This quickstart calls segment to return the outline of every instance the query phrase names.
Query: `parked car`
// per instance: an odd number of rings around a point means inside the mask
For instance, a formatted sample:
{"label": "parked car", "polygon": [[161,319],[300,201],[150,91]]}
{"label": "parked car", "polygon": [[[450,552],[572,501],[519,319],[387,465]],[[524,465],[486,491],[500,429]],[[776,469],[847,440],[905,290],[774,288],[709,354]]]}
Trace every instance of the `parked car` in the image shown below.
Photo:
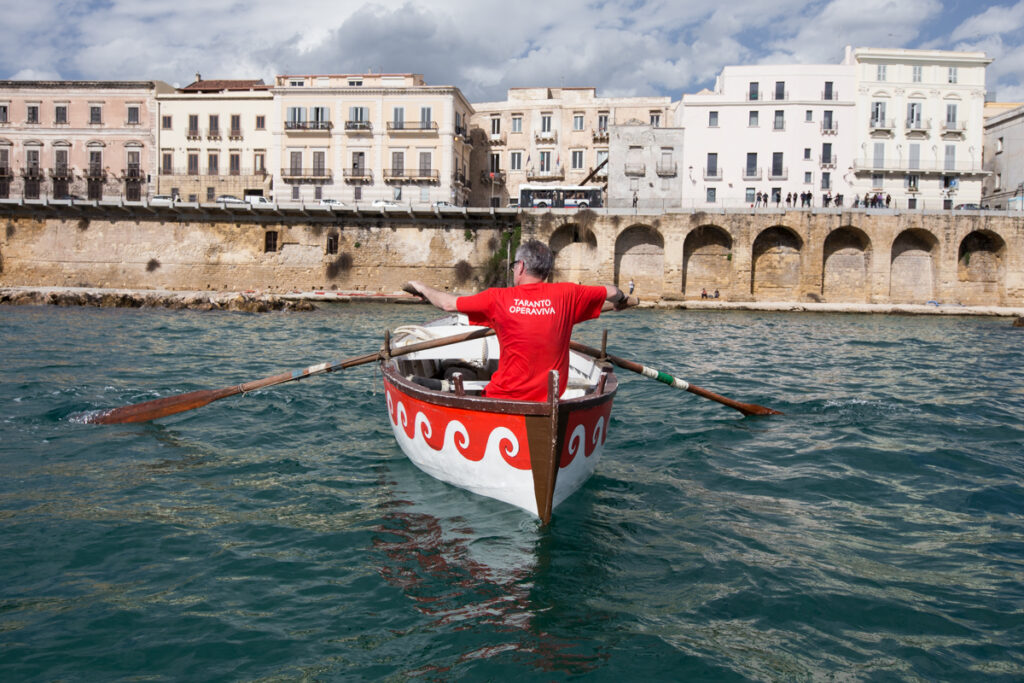
{"label": "parked car", "polygon": [[149,204],[153,206],[169,206],[180,199],[177,195],[153,195],[149,201]]}
{"label": "parked car", "polygon": [[320,206],[327,206],[339,208],[344,208],[346,205],[339,200],[330,198],[325,198],[320,200]]}
{"label": "parked car", "polygon": [[959,204],[954,207],[955,210],[982,210],[982,207],[980,205],[973,203],[966,203],[962,204]]}
{"label": "parked car", "polygon": [[257,206],[271,206],[274,204],[269,199],[261,195],[248,195],[244,198],[250,205]]}
{"label": "parked car", "polygon": [[227,205],[231,204],[238,205],[248,205],[249,202],[230,195],[222,195],[217,197],[215,201],[218,203]]}
{"label": "parked car", "polygon": [[379,199],[373,201],[371,206],[376,208],[380,208],[391,209],[401,208],[399,204],[395,202],[390,200]]}
{"label": "parked car", "polygon": [[454,208],[454,205],[447,201],[441,200],[433,202],[434,207],[442,208],[449,207]]}

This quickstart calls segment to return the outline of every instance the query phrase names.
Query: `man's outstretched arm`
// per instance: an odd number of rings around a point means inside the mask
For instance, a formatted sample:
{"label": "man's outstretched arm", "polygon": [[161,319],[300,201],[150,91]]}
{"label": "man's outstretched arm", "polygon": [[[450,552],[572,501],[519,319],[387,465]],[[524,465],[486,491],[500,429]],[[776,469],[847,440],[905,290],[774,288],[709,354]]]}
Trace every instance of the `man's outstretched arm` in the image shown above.
{"label": "man's outstretched arm", "polygon": [[606,293],[606,301],[612,304],[614,310],[619,311],[639,304],[638,298],[626,295],[623,291],[616,286],[612,285],[605,285]]}
{"label": "man's outstretched arm", "polygon": [[457,296],[448,292],[441,291],[426,285],[418,281],[409,281],[406,286],[407,290],[411,289],[418,293],[438,308],[447,312],[457,312],[456,302],[458,298]]}

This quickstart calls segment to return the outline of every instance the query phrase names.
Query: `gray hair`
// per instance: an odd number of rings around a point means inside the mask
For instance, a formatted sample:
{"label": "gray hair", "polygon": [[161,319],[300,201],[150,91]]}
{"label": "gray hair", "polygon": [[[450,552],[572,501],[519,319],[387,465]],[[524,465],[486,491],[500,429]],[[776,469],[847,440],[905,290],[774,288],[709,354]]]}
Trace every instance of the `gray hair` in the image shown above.
{"label": "gray hair", "polygon": [[515,260],[522,261],[526,272],[545,281],[551,273],[554,263],[554,257],[550,249],[543,242],[532,239],[520,244],[516,251]]}

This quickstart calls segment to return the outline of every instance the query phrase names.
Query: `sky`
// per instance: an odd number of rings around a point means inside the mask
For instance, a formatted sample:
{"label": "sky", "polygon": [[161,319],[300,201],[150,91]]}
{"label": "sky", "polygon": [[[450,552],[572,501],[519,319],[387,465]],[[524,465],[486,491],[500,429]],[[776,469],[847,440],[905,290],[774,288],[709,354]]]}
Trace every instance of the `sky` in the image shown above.
{"label": "sky", "polygon": [[269,84],[276,74],[321,73],[423,73],[428,84],[458,86],[471,102],[504,100],[509,86],[595,86],[600,96],[679,96],[711,86],[724,65],[839,63],[845,46],[981,51],[994,60],[986,72],[990,100],[1024,102],[1024,0],[997,2],[982,0],[729,0],[502,0],[379,0],[244,0],[0,0],[0,79],[161,80],[184,87],[200,72],[204,78],[261,78]]}

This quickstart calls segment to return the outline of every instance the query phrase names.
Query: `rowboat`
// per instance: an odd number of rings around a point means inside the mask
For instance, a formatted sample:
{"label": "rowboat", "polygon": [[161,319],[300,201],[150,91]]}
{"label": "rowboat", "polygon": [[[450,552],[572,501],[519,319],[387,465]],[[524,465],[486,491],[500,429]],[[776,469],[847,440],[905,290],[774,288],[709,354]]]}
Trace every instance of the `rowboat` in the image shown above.
{"label": "rowboat", "polygon": [[558,380],[555,370],[548,378],[548,400],[541,403],[487,398],[482,393],[501,356],[497,338],[492,335],[392,357],[390,350],[479,328],[470,326],[465,316],[457,314],[423,326],[398,328],[386,343],[380,362],[389,421],[399,446],[414,465],[438,480],[518,507],[549,523],[553,509],[581,487],[595,470],[606,441],[617,380],[609,364],[592,355],[571,351],[568,383],[563,395],[557,396]]}

